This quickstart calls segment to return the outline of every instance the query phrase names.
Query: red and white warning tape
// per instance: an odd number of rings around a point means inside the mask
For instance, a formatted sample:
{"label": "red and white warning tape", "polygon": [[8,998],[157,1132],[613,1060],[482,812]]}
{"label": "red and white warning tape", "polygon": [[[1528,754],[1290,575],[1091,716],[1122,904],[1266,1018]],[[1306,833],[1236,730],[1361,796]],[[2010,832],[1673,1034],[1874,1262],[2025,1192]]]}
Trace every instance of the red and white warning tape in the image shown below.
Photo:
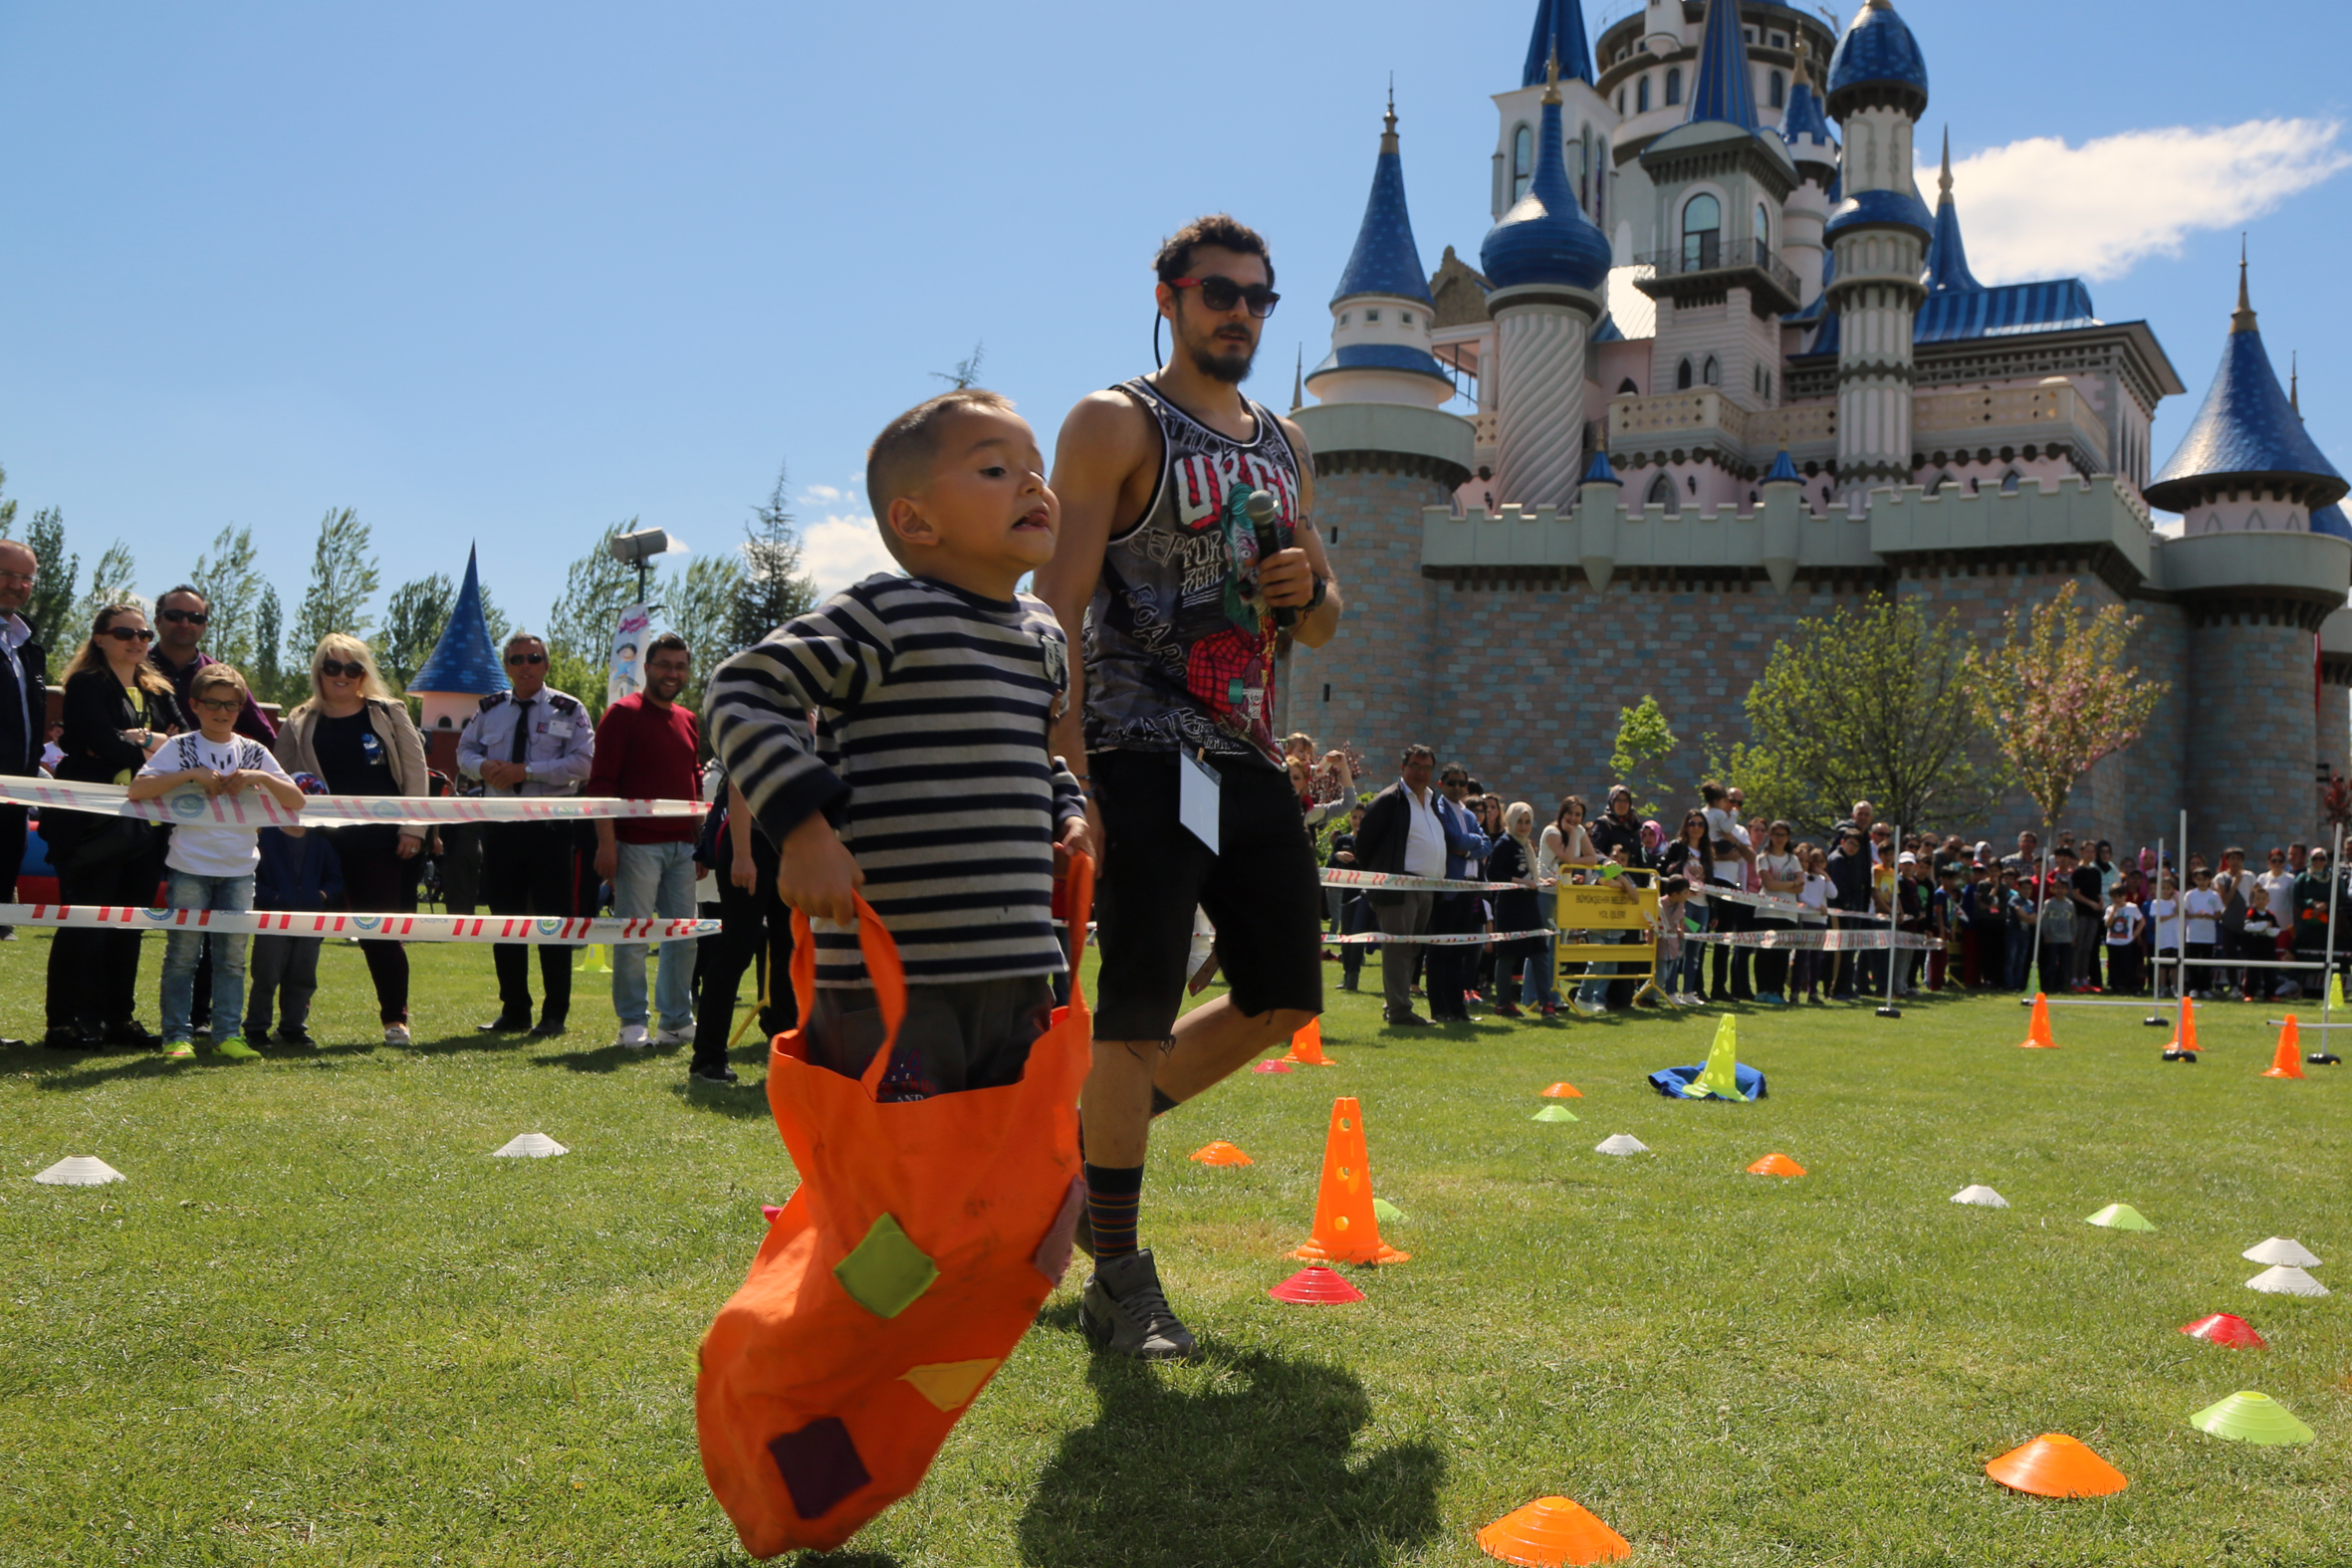
{"label": "red and white warning tape", "polygon": [[214,797],[192,787],[147,800],[129,801],[124,786],[77,782],[0,779],[0,803],[129,817],[167,824],[198,824],[236,827],[512,822],[701,816],[710,808],[704,801],[677,799],[629,800],[573,796],[502,797],[308,796],[299,811],[287,811],[266,790],[252,789]]}
{"label": "red and white warning tape", "polygon": [[84,905],[0,904],[0,925],[63,928],[128,928],[166,931],[192,929],[228,935],[281,935],[435,943],[519,943],[541,945],[651,945],[718,935],[722,924],[715,920],[458,916],[440,915],[200,911]]}

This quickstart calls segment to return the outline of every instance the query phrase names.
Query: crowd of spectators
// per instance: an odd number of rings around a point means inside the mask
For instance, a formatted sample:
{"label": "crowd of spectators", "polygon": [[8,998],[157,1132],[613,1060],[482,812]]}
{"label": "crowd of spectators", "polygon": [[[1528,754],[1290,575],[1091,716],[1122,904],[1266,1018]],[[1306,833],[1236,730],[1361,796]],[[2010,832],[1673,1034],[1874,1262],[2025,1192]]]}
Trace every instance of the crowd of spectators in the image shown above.
{"label": "crowd of spectators", "polygon": [[[484,699],[458,739],[456,778],[434,772],[408,705],[389,690],[365,641],[331,633],[312,651],[309,698],[273,721],[240,674],[201,648],[211,609],[200,590],[182,583],[157,597],[152,618],[135,600],[102,606],[61,671],[61,720],[46,723],[50,662],[21,616],[41,565],[23,544],[0,543],[0,775],[128,785],[133,799],[195,786],[215,795],[259,788],[297,806],[302,796],[568,795],[712,801],[706,815],[449,825],[369,823],[237,830],[152,824],[133,818],[0,805],[0,862],[12,900],[30,826],[37,828],[65,905],[409,914],[431,890],[455,913],[681,918],[724,910],[724,936],[663,944],[650,990],[647,944],[611,947],[616,1047],[691,1046],[691,1078],[733,1084],[725,1053],[746,969],[781,972],[792,942],[769,854],[703,745],[696,715],[680,703],[694,652],[675,634],[654,638],[643,651],[644,686],[592,719],[580,699],[548,686],[545,642],[520,632],[501,651],[512,690]],[[184,1059],[203,1038],[217,1057],[241,1060],[267,1044],[309,1046],[322,937],[172,932],[156,990],[140,987],[141,930],[63,927],[50,943],[43,1042],[57,1048],[157,1047]],[[577,946],[539,944],[541,1007],[534,1012],[529,944],[494,946],[501,1010],[478,1028],[550,1038],[567,1034]],[[360,940],[384,1042],[412,1045],[409,956],[400,941]],[[762,1023],[789,1027],[794,1005],[780,984]],[[139,1014],[158,1004],[160,1035]]]}
{"label": "crowd of spectators", "polygon": [[[1629,787],[1613,785],[1597,818],[1583,795],[1566,795],[1539,831],[1534,807],[1488,791],[1467,763],[1439,764],[1428,746],[1406,748],[1394,783],[1358,798],[1324,839],[1326,867],[1462,882],[1528,884],[1455,893],[1335,885],[1326,891],[1330,936],[1489,933],[1484,945],[1336,944],[1341,991],[1358,991],[1366,951],[1378,952],[1385,1021],[1407,1027],[1466,1020],[1477,1008],[1505,1017],[1741,1001],[1775,1007],[1947,991],[1998,990],[2095,994],[2290,1000],[2320,987],[2333,910],[2327,851],[2298,841],[2267,848],[2256,865],[2240,847],[2188,855],[2185,869],[2153,846],[2119,856],[2111,842],[2060,829],[2046,854],[2037,832],[2021,831],[2008,854],[1951,833],[1898,832],[1863,799],[1816,842],[1782,821],[1748,813],[1742,789],[1709,781],[1672,830],[1637,811]],[[1560,932],[1553,888],[1620,877],[1658,889],[1661,913],[1645,931]],[[1891,930],[1942,945],[1843,952],[1691,938],[1747,932]],[[1349,785],[1302,734],[1290,739],[1294,777],[1310,828],[1340,811]],[[1656,948],[1646,962],[1569,964],[1573,990],[1564,994],[1553,954],[1562,941],[1584,946],[1622,941]],[[2352,887],[2336,877],[2333,901],[2352,905]]]}

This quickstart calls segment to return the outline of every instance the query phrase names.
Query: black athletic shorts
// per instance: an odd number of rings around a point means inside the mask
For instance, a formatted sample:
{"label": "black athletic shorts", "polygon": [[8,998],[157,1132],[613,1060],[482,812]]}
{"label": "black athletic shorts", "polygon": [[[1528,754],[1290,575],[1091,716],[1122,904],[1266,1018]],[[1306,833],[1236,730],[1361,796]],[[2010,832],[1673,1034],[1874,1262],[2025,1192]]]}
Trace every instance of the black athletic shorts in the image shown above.
{"label": "black athletic shorts", "polygon": [[1245,761],[1210,760],[1220,777],[1220,853],[1213,855],[1179,821],[1178,760],[1174,754],[1119,751],[1093,755],[1088,767],[1105,842],[1095,914],[1101,956],[1092,1031],[1101,1040],[1160,1040],[1170,1035],[1183,1001],[1196,904],[1217,929],[1217,949],[1234,1007],[1251,1016],[1282,1008],[1319,1014],[1322,1003],[1319,873],[1287,773]]}

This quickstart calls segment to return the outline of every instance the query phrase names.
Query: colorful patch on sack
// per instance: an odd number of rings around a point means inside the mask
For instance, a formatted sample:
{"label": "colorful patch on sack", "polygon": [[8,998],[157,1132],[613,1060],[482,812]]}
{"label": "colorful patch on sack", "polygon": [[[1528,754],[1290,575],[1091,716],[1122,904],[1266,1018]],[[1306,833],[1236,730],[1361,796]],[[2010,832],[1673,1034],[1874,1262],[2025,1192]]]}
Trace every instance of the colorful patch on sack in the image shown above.
{"label": "colorful patch on sack", "polygon": [[817,1519],[872,1479],[843,1424],[837,1417],[818,1418],[796,1432],[780,1435],[767,1446],[801,1519]]}
{"label": "colorful patch on sack", "polygon": [[969,1403],[996,1368],[1002,1364],[1002,1357],[931,1364],[912,1368],[901,1376],[941,1412],[953,1413]]}
{"label": "colorful patch on sack", "polygon": [[848,1295],[865,1309],[884,1319],[893,1318],[919,1298],[939,1275],[933,1260],[912,1242],[892,1216],[885,1213],[877,1218],[861,1241],[834,1266],[833,1273]]}
{"label": "colorful patch on sack", "polygon": [[1033,1265],[1052,1286],[1058,1286],[1068,1266],[1077,1220],[1084,1204],[1084,1188],[1082,1178],[1072,1178],[1060,1210],[1033,1256]]}

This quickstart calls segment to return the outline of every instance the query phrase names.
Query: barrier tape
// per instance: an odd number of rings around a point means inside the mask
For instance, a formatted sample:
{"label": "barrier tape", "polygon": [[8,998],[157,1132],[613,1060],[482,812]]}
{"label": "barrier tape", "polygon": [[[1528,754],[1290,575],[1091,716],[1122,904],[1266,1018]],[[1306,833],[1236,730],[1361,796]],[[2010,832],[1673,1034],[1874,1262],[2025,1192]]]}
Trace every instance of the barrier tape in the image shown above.
{"label": "barrier tape", "polygon": [[1942,951],[1946,944],[1940,939],[1909,933],[1883,931],[1761,931],[1685,934],[1685,942],[1777,951],[1803,950],[1833,952],[1883,951],[1891,948],[1910,951]]}
{"label": "barrier tape", "polygon": [[0,904],[0,925],[83,929],[121,927],[167,931],[193,929],[228,935],[282,935],[433,943],[520,943],[536,945],[652,945],[719,935],[722,922],[701,919],[505,917],[440,915],[201,911],[102,906]]}
{"label": "barrier tape", "polygon": [[1322,939],[1325,945],[1464,945],[1531,939],[1551,936],[1550,931],[1539,929],[1520,932],[1405,935],[1381,933],[1365,933],[1341,936],[1326,936]]}
{"label": "barrier tape", "polygon": [[382,824],[425,825],[472,822],[518,822],[614,818],[699,817],[710,808],[704,801],[671,799],[629,800],[576,796],[498,797],[308,796],[299,812],[285,810],[268,791],[257,788],[214,797],[190,786],[147,800],[129,801],[125,786],[78,782],[0,779],[0,803],[130,817],[166,824],[198,824],[258,828],[265,826]]}
{"label": "barrier tape", "polygon": [[[1331,887],[1442,892],[1447,893],[1551,890],[1557,883],[1532,881],[1479,882],[1327,868],[1321,874],[1322,886]],[[1693,892],[1702,902],[1717,899],[1751,906],[1787,918],[1816,922],[1829,918],[1822,912],[1777,896],[1740,891],[1716,884],[1694,884]],[[1834,911],[1840,920],[1881,922],[1888,918],[1874,913]],[[1655,869],[1639,866],[1621,874],[1659,876]],[[1570,885],[1605,885],[1604,881]]]}

